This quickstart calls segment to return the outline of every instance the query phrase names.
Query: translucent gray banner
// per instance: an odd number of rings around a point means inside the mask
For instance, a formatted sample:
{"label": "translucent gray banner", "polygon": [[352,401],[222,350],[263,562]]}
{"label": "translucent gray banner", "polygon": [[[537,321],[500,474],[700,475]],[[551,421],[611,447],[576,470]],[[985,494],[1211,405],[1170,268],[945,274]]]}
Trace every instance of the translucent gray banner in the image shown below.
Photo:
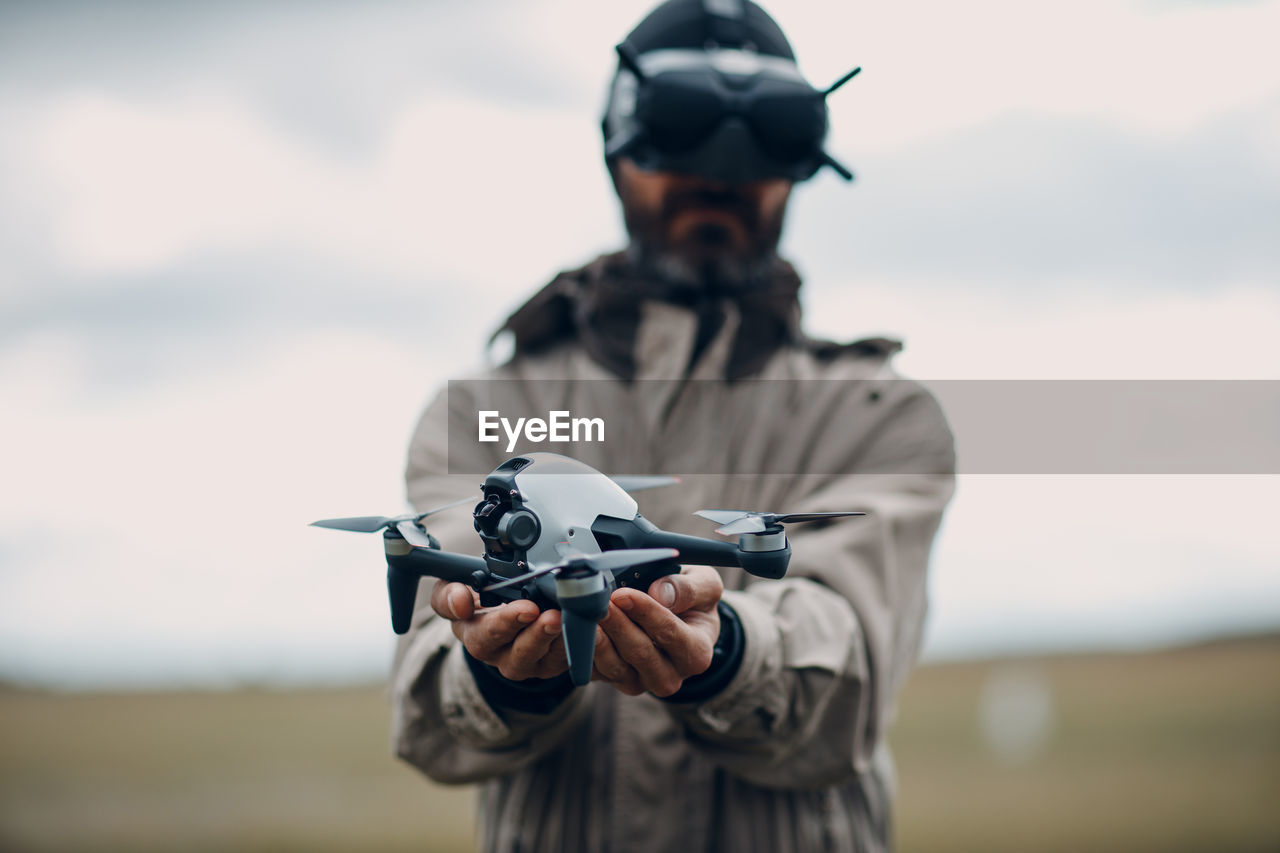
{"label": "translucent gray banner", "polygon": [[956,471],[967,474],[1197,475],[1280,474],[1280,382],[1268,380],[953,380],[929,382],[870,378],[845,380],[777,381],[466,380],[448,383],[448,473],[483,475],[506,458],[530,452],[554,452],[577,458],[610,473],[682,475],[721,474],[817,475],[855,471],[880,474],[938,473],[951,465],[948,424],[953,435]]}

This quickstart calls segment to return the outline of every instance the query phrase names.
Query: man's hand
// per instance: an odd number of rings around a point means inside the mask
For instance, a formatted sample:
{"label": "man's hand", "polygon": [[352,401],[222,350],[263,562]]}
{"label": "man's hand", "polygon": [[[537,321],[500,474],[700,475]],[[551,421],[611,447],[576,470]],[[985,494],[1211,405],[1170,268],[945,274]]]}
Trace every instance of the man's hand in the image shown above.
{"label": "man's hand", "polygon": [[677,693],[686,678],[704,672],[710,664],[720,628],[717,606],[723,591],[723,582],[715,570],[704,566],[688,566],[680,574],[663,578],[652,583],[647,594],[627,587],[612,592],[608,615],[600,624],[595,651],[595,669],[598,677],[629,696],[649,691],[662,698]]}
{"label": "man's hand", "polygon": [[437,581],[431,596],[431,606],[436,613],[452,623],[452,630],[470,654],[479,661],[495,666],[504,677],[513,680],[533,678],[551,678],[567,671],[567,657],[561,637],[561,613],[557,610],[540,611],[534,603],[526,600],[511,602],[479,614],[479,595],[465,584]]}

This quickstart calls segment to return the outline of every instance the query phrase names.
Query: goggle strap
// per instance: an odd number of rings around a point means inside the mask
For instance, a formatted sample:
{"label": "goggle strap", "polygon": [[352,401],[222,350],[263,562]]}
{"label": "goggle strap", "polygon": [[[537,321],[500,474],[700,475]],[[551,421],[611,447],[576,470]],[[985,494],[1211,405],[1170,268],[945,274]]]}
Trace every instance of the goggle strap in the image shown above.
{"label": "goggle strap", "polygon": [[841,87],[862,71],[860,66],[850,71],[828,87],[822,94],[824,99]]}

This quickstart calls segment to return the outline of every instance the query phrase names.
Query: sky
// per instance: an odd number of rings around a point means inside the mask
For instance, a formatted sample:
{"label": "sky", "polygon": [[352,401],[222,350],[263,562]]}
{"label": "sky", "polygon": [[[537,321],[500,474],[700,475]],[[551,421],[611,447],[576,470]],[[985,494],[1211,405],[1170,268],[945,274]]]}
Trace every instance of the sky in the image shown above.
{"label": "sky", "polygon": [[[315,518],[402,510],[404,449],[418,413],[438,387],[482,364],[488,332],[554,273],[622,245],[625,236],[600,155],[598,120],[616,44],[649,4],[576,0],[317,3],[12,2],[0,5],[0,610],[0,678],[62,686],[336,682],[385,673],[391,646],[378,543],[306,528]],[[859,64],[865,71],[832,98],[831,152],[859,175],[851,187],[828,171],[794,193],[782,249],[803,273],[808,331],[842,340],[883,333],[906,341],[898,369],[919,379],[1280,379],[1280,65],[1273,61],[1280,3],[1135,0],[830,3],[791,0],[773,5],[809,79],[822,86]],[[1152,645],[1232,631],[1280,628],[1280,476],[964,476],[935,548],[926,657]]]}

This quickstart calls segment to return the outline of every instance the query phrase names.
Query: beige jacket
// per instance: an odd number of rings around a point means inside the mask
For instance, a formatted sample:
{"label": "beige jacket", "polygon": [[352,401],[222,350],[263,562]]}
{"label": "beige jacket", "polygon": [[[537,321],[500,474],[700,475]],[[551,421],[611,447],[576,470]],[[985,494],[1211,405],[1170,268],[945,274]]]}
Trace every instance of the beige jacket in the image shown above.
{"label": "beige jacket", "polygon": [[[699,507],[781,511],[866,510],[867,519],[789,527],[794,556],[784,580],[759,580],[736,569],[720,571],[747,638],[741,667],[724,691],[697,707],[623,695],[599,682],[577,690],[549,714],[493,709],[482,698],[447,623],[433,617],[425,601],[431,584],[422,584],[413,628],[399,646],[393,679],[393,736],[396,753],[439,782],[482,784],[480,828],[482,849],[497,851],[874,851],[888,848],[892,770],[884,740],[896,697],[916,658],[924,618],[928,551],[953,487],[954,457],[950,432],[934,400],[920,385],[893,378],[887,363],[895,347],[876,340],[840,348],[800,336],[794,290],[780,299],[782,337],[753,353],[740,300],[718,300],[716,330],[693,360],[700,311],[634,294],[624,351],[634,380],[667,379],[671,382],[621,381],[602,349],[619,352],[619,340],[593,341],[600,328],[582,308],[612,282],[609,258],[557,279],[508,323],[517,333],[517,356],[490,376],[522,381],[531,411],[628,412],[629,424],[603,443],[584,447],[580,459],[610,474],[696,471],[679,485],[636,494],[643,515],[669,531],[711,536],[710,524],[691,515]],[[501,445],[447,446],[448,429],[473,433],[479,401],[457,391],[431,403],[412,440],[407,475],[411,503],[423,510],[477,490],[475,473],[448,475],[449,465],[483,473],[509,456]],[[466,510],[434,516],[428,527],[446,548],[478,554],[479,543]],[[777,383],[718,381],[746,357],[752,379],[791,380]],[[767,458],[770,471],[803,472],[792,476],[754,473]]]}

